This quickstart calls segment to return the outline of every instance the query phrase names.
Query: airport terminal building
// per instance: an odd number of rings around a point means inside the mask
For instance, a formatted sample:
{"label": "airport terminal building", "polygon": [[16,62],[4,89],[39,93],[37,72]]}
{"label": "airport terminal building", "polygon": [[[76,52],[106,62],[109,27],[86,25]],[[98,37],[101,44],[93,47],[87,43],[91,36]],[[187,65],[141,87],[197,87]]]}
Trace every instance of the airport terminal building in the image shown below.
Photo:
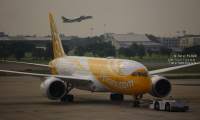
{"label": "airport terminal building", "polygon": [[[36,47],[37,48],[44,48],[45,50],[46,46],[47,43],[52,41],[52,40],[51,36],[40,37],[32,36],[22,36],[24,35],[12,36],[4,35],[4,33],[2,32],[0,32],[0,41],[5,41],[7,45],[8,44],[15,42],[22,41],[34,44]],[[64,36],[59,38],[61,39],[63,44],[66,44],[73,38],[68,36]]]}
{"label": "airport terminal building", "polygon": [[180,50],[180,39],[183,37],[162,37],[164,38],[158,37],[157,40],[165,47],[175,50]]}
{"label": "airport terminal building", "polygon": [[164,45],[154,42],[153,42],[144,34],[136,34],[131,33],[127,34],[112,34],[108,35],[106,40],[105,41],[113,45],[113,47],[114,45],[116,49],[119,49],[121,47],[125,47],[123,48],[129,47],[133,44],[131,43],[137,43],[138,45],[142,44],[145,48],[146,49],[157,50],[161,49],[159,48],[163,46]]}
{"label": "airport terminal building", "polygon": [[194,45],[200,45],[200,37],[185,37],[187,38],[182,38],[180,41],[180,48],[183,49],[185,47],[190,47]]}

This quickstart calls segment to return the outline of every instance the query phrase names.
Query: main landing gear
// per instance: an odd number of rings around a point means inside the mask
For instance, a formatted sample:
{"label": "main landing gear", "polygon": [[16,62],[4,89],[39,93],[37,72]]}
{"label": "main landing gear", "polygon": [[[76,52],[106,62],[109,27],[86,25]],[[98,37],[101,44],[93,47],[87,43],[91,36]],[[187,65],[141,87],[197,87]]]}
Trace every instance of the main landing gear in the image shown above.
{"label": "main landing gear", "polygon": [[140,103],[139,99],[142,99],[143,95],[132,95],[133,99],[134,99],[132,103],[132,106],[135,107],[140,107]]}
{"label": "main landing gear", "polygon": [[116,93],[112,94],[114,93],[110,94],[110,99],[113,100],[124,100],[124,95],[122,94],[118,94]]}
{"label": "main landing gear", "polygon": [[60,101],[64,101],[64,102],[68,100],[70,102],[72,102],[74,100],[74,96],[69,94],[69,92],[76,86],[74,84],[66,83],[66,88],[67,86],[66,90],[66,94],[60,99]]}

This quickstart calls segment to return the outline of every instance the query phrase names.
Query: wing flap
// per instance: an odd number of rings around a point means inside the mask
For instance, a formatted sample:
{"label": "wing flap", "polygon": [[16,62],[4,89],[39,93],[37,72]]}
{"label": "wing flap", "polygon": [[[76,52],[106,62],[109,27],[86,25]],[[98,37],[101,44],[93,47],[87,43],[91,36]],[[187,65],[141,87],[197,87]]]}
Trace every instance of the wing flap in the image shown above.
{"label": "wing flap", "polygon": [[149,72],[150,75],[154,75],[160,73],[166,72],[178,69],[190,66],[199,64],[200,63],[197,63],[193,64],[189,64],[183,65],[172,67],[160,69],[156,70],[150,71]]}

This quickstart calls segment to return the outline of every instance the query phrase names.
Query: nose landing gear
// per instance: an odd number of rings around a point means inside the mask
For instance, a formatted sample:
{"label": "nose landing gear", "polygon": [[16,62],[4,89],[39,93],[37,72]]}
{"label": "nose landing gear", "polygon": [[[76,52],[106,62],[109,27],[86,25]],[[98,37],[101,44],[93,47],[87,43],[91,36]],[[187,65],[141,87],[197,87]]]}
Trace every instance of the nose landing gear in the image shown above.
{"label": "nose landing gear", "polygon": [[132,103],[132,106],[135,107],[140,107],[140,103],[139,99],[142,99],[143,95],[132,95],[133,99],[134,99]]}

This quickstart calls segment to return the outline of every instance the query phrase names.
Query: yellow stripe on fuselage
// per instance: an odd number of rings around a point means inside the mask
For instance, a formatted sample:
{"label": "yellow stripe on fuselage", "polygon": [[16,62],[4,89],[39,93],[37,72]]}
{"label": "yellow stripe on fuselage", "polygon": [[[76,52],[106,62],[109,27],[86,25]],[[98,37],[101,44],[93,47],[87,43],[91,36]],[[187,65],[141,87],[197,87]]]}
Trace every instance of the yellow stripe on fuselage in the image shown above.
{"label": "yellow stripe on fuselage", "polygon": [[53,75],[58,75],[58,73],[56,69],[56,63],[57,59],[55,59],[53,60],[48,64],[54,68],[51,68],[50,70]]}
{"label": "yellow stripe on fuselage", "polygon": [[[86,58],[81,57],[81,59],[77,57],[76,58],[68,57],[68,60],[66,57],[66,62],[68,63],[72,62],[76,64],[80,69],[76,69],[77,73],[80,71],[92,72],[92,73],[99,82],[99,83],[103,85],[108,89],[117,93],[125,94],[136,95],[144,94],[148,92],[149,92],[152,87],[152,83],[150,77],[151,76],[132,76],[132,72],[139,72],[143,73],[148,72],[147,70],[143,69],[139,69],[135,71],[131,71],[131,73],[127,75],[123,74],[121,70],[120,66],[123,60],[114,59],[100,58],[90,58],[84,57]],[[56,70],[56,60],[58,61],[60,60],[54,59],[49,65],[54,66],[52,72],[52,74],[58,74],[58,72]],[[118,64],[114,64],[114,62],[117,63]],[[83,64],[86,63],[87,63],[87,65]],[[63,58],[59,58],[57,59],[61,59]],[[116,65],[118,66],[113,66]]]}
{"label": "yellow stripe on fuselage", "polygon": [[[117,76],[113,74],[112,73],[109,69],[108,67],[108,63],[109,59],[90,58],[88,60],[88,64],[90,68],[90,70],[97,79],[104,85],[110,89],[114,91],[119,93],[126,94],[135,95],[144,94],[150,91],[152,84],[150,77],[151,76],[145,76],[147,77],[141,76],[134,76],[133,78],[132,74],[126,76],[124,75]],[[116,72],[114,69],[113,62],[117,59],[113,59],[110,63],[112,70]],[[149,72],[143,69],[140,69],[134,72]],[[119,63],[117,67],[120,72],[119,67],[120,69],[120,65]]]}

